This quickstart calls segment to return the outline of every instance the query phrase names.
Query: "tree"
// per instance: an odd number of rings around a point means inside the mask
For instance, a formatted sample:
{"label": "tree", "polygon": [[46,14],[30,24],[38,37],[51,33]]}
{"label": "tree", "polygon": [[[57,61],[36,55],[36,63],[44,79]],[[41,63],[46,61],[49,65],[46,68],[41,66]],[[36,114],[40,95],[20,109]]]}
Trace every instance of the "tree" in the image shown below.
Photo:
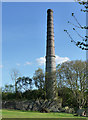
{"label": "tree", "polygon": [[14,86],[11,84],[7,85],[4,85],[6,86],[2,88],[2,92],[7,93],[5,92],[9,93],[13,93],[14,91]]}
{"label": "tree", "polygon": [[[75,35],[76,34],[80,37],[80,41],[75,42],[77,41],[75,40],[74,40],[68,31],[68,30],[65,29],[64,31],[67,33],[71,40],[71,43],[72,41],[75,45],[83,50],[88,50],[88,26],[87,26],[88,24],[86,23],[87,25],[86,25],[82,26],[77,19],[74,13],[72,13],[72,16],[75,20],[77,24],[76,26],[73,22],[72,24],[70,21],[67,22],[73,26],[73,31],[75,31]],[[79,3],[80,5],[84,5],[84,10],[82,9],[80,10],[87,13],[85,14],[88,14],[87,11],[88,13],[88,0],[87,2],[79,0],[76,0],[80,2]],[[83,37],[77,30],[77,29],[84,30],[86,30],[86,34],[87,32],[86,36]],[[87,21],[88,18],[86,18],[86,22]],[[85,16],[88,17],[87,15]],[[82,38],[82,43],[81,41]]]}
{"label": "tree", "polygon": [[[78,21],[73,12],[72,15],[76,21],[77,23],[77,25],[75,25],[72,23],[68,21],[68,23],[72,24],[74,27],[73,29],[76,33],[82,40],[82,42],[80,41],[75,42],[77,41],[75,41],[67,30],[64,30],[69,36],[71,40],[71,43],[72,41],[75,45],[83,50],[86,50],[86,80],[87,88],[86,86],[87,92],[87,108],[88,106],[88,0],[82,0],[84,1],[80,0],[74,0],[80,3],[79,4],[84,6],[84,9],[81,9],[81,11],[86,13],[86,25],[84,26],[81,25]],[[79,33],[76,29],[76,28],[80,28],[82,30],[86,30],[86,36],[83,37],[83,36],[79,34]],[[87,117],[88,115],[88,109],[87,111]]]}
{"label": "tree", "polygon": [[28,77],[22,76],[24,77],[21,77],[17,78],[17,82],[16,82],[18,90],[21,91],[25,91],[23,90],[27,91],[25,90],[31,90],[32,88],[32,79]]}
{"label": "tree", "polygon": [[15,98],[14,85],[10,84],[8,85],[6,84],[2,89],[2,99],[4,100],[8,100],[11,99],[9,100],[15,99]]}
{"label": "tree", "polygon": [[86,102],[86,93],[85,95],[86,91],[86,62],[82,62],[80,59],[80,61],[76,60],[77,61],[73,61],[62,63],[62,64],[57,66],[57,74],[58,88],[68,88],[72,91],[73,97],[76,101],[78,107],[80,108],[85,106]]}
{"label": "tree", "polygon": [[17,84],[16,84],[18,76],[20,75],[19,71],[16,69],[12,69],[11,74],[11,78],[15,83],[15,94],[17,91]]}
{"label": "tree", "polygon": [[44,74],[42,69],[40,68],[38,68],[35,72],[33,76],[33,79],[36,87],[41,90],[42,89],[44,88],[44,82],[45,84],[44,78]]}

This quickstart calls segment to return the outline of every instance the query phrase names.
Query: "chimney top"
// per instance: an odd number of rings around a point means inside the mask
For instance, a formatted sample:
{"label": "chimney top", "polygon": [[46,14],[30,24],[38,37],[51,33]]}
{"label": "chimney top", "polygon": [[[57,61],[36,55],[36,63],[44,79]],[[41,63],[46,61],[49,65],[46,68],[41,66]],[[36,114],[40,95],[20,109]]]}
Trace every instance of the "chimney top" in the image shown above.
{"label": "chimney top", "polygon": [[53,12],[53,10],[52,9],[48,9],[47,12],[48,13],[49,12]]}

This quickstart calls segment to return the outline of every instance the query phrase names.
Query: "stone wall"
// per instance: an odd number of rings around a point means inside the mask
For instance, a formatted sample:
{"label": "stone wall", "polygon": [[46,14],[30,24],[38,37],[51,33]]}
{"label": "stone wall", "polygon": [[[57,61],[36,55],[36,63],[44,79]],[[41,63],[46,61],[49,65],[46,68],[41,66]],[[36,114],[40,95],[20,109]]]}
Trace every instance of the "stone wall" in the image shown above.
{"label": "stone wall", "polygon": [[50,111],[55,112],[59,112],[59,108],[60,110],[62,108],[62,104],[61,100],[56,101],[58,102],[55,101],[51,102],[53,101],[45,100],[35,100],[37,101],[33,100],[28,100],[30,101],[27,100],[23,101],[19,101],[13,100],[15,101],[2,101],[2,108],[4,109],[8,109],[23,110],[33,111],[48,112],[52,112]]}

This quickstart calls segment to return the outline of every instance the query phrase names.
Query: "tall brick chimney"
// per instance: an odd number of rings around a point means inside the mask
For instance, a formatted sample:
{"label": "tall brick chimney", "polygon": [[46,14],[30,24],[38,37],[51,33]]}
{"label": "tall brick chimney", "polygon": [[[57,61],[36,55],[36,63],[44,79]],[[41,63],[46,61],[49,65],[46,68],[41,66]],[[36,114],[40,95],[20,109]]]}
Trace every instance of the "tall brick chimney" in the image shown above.
{"label": "tall brick chimney", "polygon": [[46,98],[49,99],[54,99],[52,100],[56,99],[57,93],[56,87],[57,89],[56,84],[56,67],[55,58],[55,54],[54,39],[54,32],[53,17],[53,10],[49,9],[47,11],[47,39],[46,54],[46,76],[45,80],[46,86]]}

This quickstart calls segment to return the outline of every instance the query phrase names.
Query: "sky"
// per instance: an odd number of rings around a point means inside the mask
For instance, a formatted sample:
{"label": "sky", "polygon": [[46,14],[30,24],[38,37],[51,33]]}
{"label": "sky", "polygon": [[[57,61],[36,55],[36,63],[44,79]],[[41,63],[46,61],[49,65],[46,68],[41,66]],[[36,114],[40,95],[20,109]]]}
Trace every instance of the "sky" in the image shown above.
{"label": "sky", "polygon": [[[79,36],[72,30],[73,26],[73,25],[68,24],[68,20],[75,24],[77,24],[73,17],[70,15],[74,12],[78,20],[81,25],[86,25],[86,17],[85,13],[84,13],[79,10],[83,8],[83,6],[78,4],[79,3],[71,2],[3,2],[2,5],[2,64],[0,65],[0,69],[2,69],[2,87],[6,84],[14,84],[14,83],[11,79],[11,70],[16,69],[20,72],[20,76],[25,76],[32,77],[34,73],[38,68],[43,68],[41,69],[45,70],[45,64],[46,47],[47,17],[47,9],[51,9],[55,12],[53,13],[54,21],[55,48],[56,60],[56,65],[64,62],[69,60],[86,60],[86,52],[78,48],[72,43],[71,44],[70,39],[68,36],[64,31],[64,29],[67,29],[75,41],[80,40],[81,40]],[[86,31],[78,29],[77,29],[79,33],[83,36],[85,36]]]}
{"label": "sky", "polygon": [[[73,2],[77,0],[24,0],[26,1],[22,0],[2,0],[2,2]],[[86,1],[87,0],[85,0],[85,1]]]}

